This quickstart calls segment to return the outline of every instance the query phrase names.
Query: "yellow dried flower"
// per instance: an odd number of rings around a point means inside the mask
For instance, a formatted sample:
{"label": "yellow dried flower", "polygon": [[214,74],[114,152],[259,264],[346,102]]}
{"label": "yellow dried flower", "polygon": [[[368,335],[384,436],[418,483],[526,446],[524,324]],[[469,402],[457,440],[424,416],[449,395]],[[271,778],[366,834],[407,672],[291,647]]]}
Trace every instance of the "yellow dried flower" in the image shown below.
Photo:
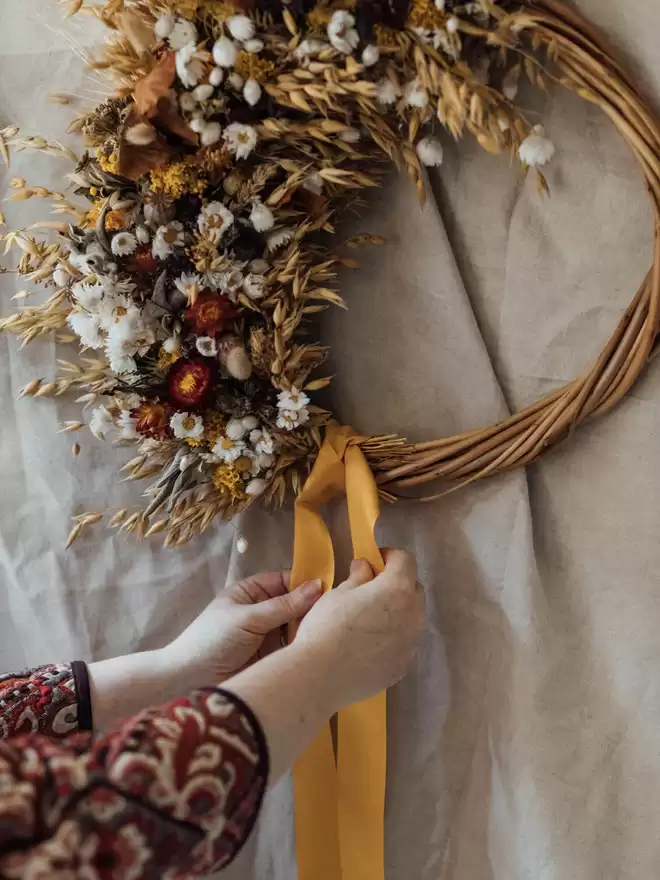
{"label": "yellow dried flower", "polygon": [[157,364],[158,369],[162,371],[168,369],[173,364],[179,360],[181,356],[180,352],[167,352],[164,347],[161,347]]}
{"label": "yellow dried flower", "polygon": [[214,412],[209,413],[205,413],[203,418],[205,427],[204,438],[211,448],[213,447],[224,433],[226,425],[226,419],[220,413]]}
{"label": "yellow dried flower", "polygon": [[119,156],[117,151],[114,151],[107,155],[102,153],[97,156],[100,168],[107,173],[115,174],[119,174]]}
{"label": "yellow dried flower", "polygon": [[204,447],[206,445],[204,440],[195,439],[190,437],[185,437],[185,441],[189,447],[194,448]]}
{"label": "yellow dried flower", "polygon": [[150,172],[151,188],[157,192],[164,192],[177,199],[187,193],[194,193],[201,194],[208,187],[208,182],[204,176],[200,175],[200,164],[195,157],[189,157],[182,161],[173,163],[156,168]]}
{"label": "yellow dried flower", "polygon": [[243,486],[243,481],[239,472],[233,465],[225,463],[221,465],[214,471],[212,479],[213,483],[220,492],[229,495],[233,501],[239,500],[245,497]]}
{"label": "yellow dried flower", "polygon": [[237,54],[235,65],[235,70],[244,79],[251,78],[261,83],[265,82],[275,69],[274,63],[268,60],[264,59],[253,53],[242,51]]}
{"label": "yellow dried flower", "polygon": [[443,27],[447,18],[446,14],[436,7],[434,0],[412,0],[409,10],[408,17],[406,23],[406,27],[418,27],[428,29],[437,29]]}
{"label": "yellow dried flower", "polygon": [[383,48],[392,49],[397,49],[400,44],[400,31],[388,27],[381,24],[375,24],[374,31],[377,45]]}
{"label": "yellow dried flower", "polygon": [[[116,231],[125,229],[128,225],[127,221],[127,217],[124,211],[118,210],[107,212],[105,219],[105,229],[108,231]],[[95,224],[100,213],[101,208],[104,204],[104,200],[96,200],[93,204],[90,210],[87,214],[86,225],[91,227]]]}

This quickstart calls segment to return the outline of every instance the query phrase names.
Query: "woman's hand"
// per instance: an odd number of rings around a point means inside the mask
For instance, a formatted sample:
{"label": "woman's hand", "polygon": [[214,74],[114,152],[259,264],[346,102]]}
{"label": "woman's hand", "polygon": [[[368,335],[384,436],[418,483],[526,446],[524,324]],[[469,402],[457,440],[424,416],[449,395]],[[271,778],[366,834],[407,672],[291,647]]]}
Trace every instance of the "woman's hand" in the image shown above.
{"label": "woman's hand", "polygon": [[365,699],[397,683],[406,673],[416,654],[419,638],[424,625],[424,601],[423,590],[416,580],[417,571],[414,559],[403,550],[384,550],[385,567],[383,573],[375,577],[369,564],[364,560],[355,560],[351,566],[349,579],[319,600],[301,623],[294,645],[300,653],[327,670],[328,682],[333,691],[336,708]]}
{"label": "woman's hand", "polygon": [[164,661],[177,675],[184,674],[189,689],[217,685],[258,659],[280,647],[280,627],[302,618],[322,595],[321,582],[314,581],[288,593],[289,572],[275,572],[256,575],[241,581],[223,591],[179,637],[163,650]]}
{"label": "woman's hand", "polygon": [[272,782],[293,764],[324,722],[343,706],[369,697],[399,681],[405,674],[414,658],[424,622],[423,590],[416,582],[416,565],[411,555],[399,550],[384,551],[385,571],[376,577],[365,560],[354,561],[347,581],[318,600],[304,618],[294,641],[290,646],[264,659],[230,679],[224,686],[245,701],[259,718],[269,745]]}

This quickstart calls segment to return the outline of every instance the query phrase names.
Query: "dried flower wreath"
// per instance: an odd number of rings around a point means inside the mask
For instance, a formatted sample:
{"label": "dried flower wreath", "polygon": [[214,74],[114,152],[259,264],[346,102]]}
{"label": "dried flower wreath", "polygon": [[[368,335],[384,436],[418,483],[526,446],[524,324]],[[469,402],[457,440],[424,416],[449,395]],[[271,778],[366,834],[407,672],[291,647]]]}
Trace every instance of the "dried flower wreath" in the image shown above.
{"label": "dried flower wreath", "polygon": [[[5,250],[20,249],[19,275],[52,290],[45,304],[24,309],[0,323],[27,343],[48,333],[93,352],[75,363],[61,360],[62,375],[49,382],[34,380],[21,393],[41,398],[75,390],[91,415],[87,424],[94,435],[138,443],[137,455],[123,468],[133,479],[152,478],[143,508],[117,511],[109,524],[141,536],[163,533],[167,546],[181,546],[220,516],[228,518],[259,498],[281,504],[289,487],[297,492],[317,453],[330,414],[312,403],[312,396],[331,380],[312,377],[327,353],[308,336],[315,314],[343,302],[335,286],[339,266],[357,266],[353,256],[332,251],[329,238],[344,207],[363,189],[377,185],[389,162],[405,170],[424,199],[423,166],[439,166],[444,153],[437,129],[459,139],[467,130],[487,151],[511,154],[547,188],[541,169],[554,156],[554,145],[514,102],[521,76],[540,88],[557,81],[604,108],[636,155],[648,184],[656,215],[655,264],[591,372],[496,426],[439,441],[408,446],[395,437],[372,438],[361,444],[386,498],[392,499],[430,481],[446,480],[445,492],[487,475],[529,463],[575,425],[612,408],[634,383],[650,356],[657,328],[660,299],[660,129],[633,83],[586,21],[557,0],[289,0],[73,0],[68,12],[93,14],[111,29],[103,57],[91,66],[109,74],[116,89],[113,98],[74,119],[72,130],[83,134],[88,151],[80,158],[57,143],[23,135],[13,126],[1,131],[0,148],[8,163],[10,150],[31,149],[76,162],[69,177],[86,206],[72,205],[63,194],[17,180],[11,201],[39,197],[53,200],[55,213],[72,217],[71,224],[48,223],[4,234]],[[76,518],[70,541],[102,515],[88,512]],[[347,243],[352,247],[383,243],[365,234]],[[48,241],[54,225],[61,235],[57,244]],[[63,427],[72,432],[84,427],[78,420]]]}

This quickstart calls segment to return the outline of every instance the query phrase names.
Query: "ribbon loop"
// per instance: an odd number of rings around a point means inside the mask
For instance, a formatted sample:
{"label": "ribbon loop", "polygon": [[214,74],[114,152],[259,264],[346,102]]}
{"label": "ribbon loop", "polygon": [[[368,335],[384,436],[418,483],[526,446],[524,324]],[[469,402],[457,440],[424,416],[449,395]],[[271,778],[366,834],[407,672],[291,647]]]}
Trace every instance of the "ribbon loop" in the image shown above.
{"label": "ribbon loop", "polygon": [[[294,768],[295,825],[299,880],[384,880],[384,814],[386,771],[386,697],[384,693],[343,710],[338,715],[337,734],[338,747],[336,763],[330,726],[325,726]],[[325,440],[311,473],[296,502],[294,560],[291,582],[292,589],[309,580],[321,578],[326,592],[333,587],[335,574],[334,552],[330,534],[318,508],[331,499],[346,493],[354,556],[367,559],[376,573],[383,570],[383,562],[373,533],[379,514],[378,493],[374,478],[359,446],[362,439],[350,428],[333,424],[328,427]]]}

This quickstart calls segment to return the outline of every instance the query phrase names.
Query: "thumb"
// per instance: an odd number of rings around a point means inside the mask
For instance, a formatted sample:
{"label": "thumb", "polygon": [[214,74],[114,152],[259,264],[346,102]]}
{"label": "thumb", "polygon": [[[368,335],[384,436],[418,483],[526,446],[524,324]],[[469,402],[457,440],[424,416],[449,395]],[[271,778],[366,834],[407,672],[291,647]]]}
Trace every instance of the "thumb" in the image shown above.
{"label": "thumb", "polygon": [[307,613],[323,594],[322,584],[320,580],[314,580],[305,583],[292,591],[252,606],[250,613],[250,625],[265,634],[280,626],[300,619]]}
{"label": "thumb", "polygon": [[350,589],[364,584],[374,579],[374,572],[369,562],[365,559],[354,559],[351,564],[348,579],[341,584],[339,589]]}

